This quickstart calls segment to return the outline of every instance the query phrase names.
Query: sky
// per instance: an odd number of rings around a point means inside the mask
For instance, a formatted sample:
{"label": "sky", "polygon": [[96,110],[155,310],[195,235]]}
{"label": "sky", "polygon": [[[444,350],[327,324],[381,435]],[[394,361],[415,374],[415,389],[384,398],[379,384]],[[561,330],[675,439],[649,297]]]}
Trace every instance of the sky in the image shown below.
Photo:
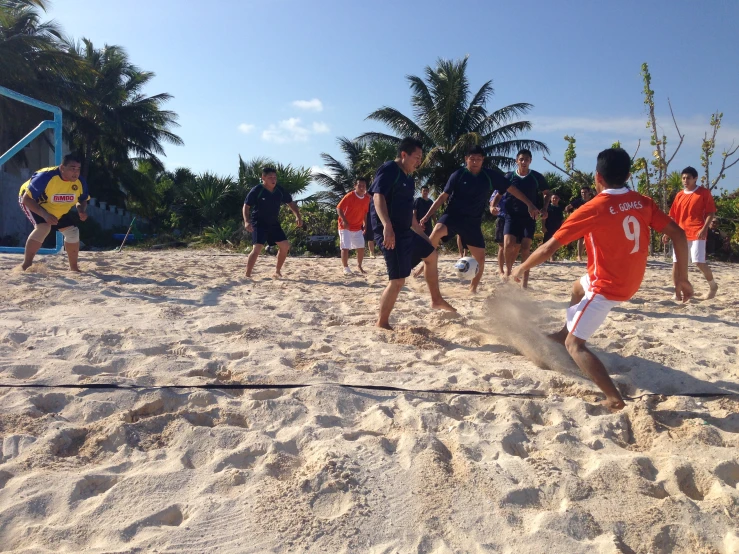
{"label": "sky", "polygon": [[[133,63],[156,74],[146,94],[166,92],[175,96],[165,107],[177,113],[184,146],[166,146],[166,168],[188,167],[195,171],[237,175],[239,154],[244,160],[263,155],[280,162],[320,169],[322,151],[340,158],[336,137],[353,138],[367,131],[389,131],[383,125],[365,119],[369,113],[386,105],[412,116],[407,75],[421,75],[440,58],[457,59],[469,55],[468,74],[473,92],[491,79],[495,93],[488,105],[489,112],[519,101],[534,105],[523,118],[534,124],[524,137],[544,141],[550,149],[550,159],[562,165],[566,133],[577,138],[576,168],[592,172],[597,153],[617,140],[632,154],[641,138],[641,154],[650,151],[640,67],[643,62],[649,63],[660,131],[668,136],[668,156],[673,152],[677,137],[667,104],[670,99],[684,142],[669,169],[679,171],[688,164],[700,169],[700,146],[714,110],[724,113],[711,172],[717,174],[722,149],[739,140],[739,118],[736,23],[739,19],[739,0],[624,0],[617,2],[531,0],[519,3],[475,0],[462,4],[432,0],[406,2],[339,0],[216,0],[192,3],[175,0],[127,0],[123,2],[92,0],[54,0],[46,17],[55,19],[70,37],[91,39],[96,46],[123,45]],[[729,170],[721,186],[731,191],[739,187],[739,163]],[[557,171],[537,153],[531,167],[540,171]]]}

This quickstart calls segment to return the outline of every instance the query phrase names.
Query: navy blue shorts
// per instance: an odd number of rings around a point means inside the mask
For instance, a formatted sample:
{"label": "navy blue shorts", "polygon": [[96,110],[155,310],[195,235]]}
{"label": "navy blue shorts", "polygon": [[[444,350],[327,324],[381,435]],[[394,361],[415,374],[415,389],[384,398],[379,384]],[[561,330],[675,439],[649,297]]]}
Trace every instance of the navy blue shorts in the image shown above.
{"label": "navy blue shorts", "polygon": [[495,240],[494,240],[496,244],[502,245],[504,242],[504,237],[505,217],[498,216],[496,220]]}
{"label": "navy blue shorts", "polygon": [[511,235],[516,238],[516,242],[520,244],[522,240],[526,238],[533,240],[536,226],[536,221],[526,214],[514,216],[508,215],[505,216],[504,235]]}
{"label": "navy blue shorts", "polygon": [[[58,218],[58,224],[51,226],[53,231],[66,228],[71,227],[79,226],[80,222],[79,217],[76,213],[67,213]],[[41,216],[33,212],[30,213],[37,224],[42,224],[46,222]]]}
{"label": "navy blue shorts", "polygon": [[253,224],[252,239],[253,244],[262,244],[275,245],[280,242],[288,240],[282,228],[279,224],[267,225],[263,225]]}
{"label": "navy blue shorts", "polygon": [[464,245],[479,248],[485,248],[485,242],[481,227],[481,220],[452,216],[445,214],[439,218],[438,223],[445,225],[447,228],[447,234],[442,240],[445,242],[452,239],[455,235],[459,235]]}
{"label": "navy blue shorts", "polygon": [[394,249],[385,249],[383,242],[383,237],[380,235],[375,235],[374,239],[384,256],[387,268],[388,275],[390,280],[403,279],[410,276],[412,268],[418,264],[421,260],[431,255],[435,249],[428,241],[413,231],[409,230],[400,234],[396,234],[396,244]]}

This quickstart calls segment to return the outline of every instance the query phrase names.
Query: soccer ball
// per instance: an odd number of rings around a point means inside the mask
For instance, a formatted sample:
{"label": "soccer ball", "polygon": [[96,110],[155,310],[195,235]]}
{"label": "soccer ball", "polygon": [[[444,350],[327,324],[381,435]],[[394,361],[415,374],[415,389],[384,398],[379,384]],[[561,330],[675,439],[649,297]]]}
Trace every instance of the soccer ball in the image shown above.
{"label": "soccer ball", "polygon": [[458,277],[461,279],[471,279],[477,274],[479,267],[477,261],[472,257],[463,257],[455,263],[454,267]]}

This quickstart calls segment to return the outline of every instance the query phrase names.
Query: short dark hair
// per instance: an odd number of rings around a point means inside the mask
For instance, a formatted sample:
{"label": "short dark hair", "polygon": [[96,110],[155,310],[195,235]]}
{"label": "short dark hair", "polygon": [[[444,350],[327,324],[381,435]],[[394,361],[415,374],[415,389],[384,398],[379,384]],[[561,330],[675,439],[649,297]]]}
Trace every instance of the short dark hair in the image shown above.
{"label": "short dark hair", "polygon": [[426,190],[430,190],[430,189],[429,185],[425,184],[421,186],[421,190],[428,189]]}
{"label": "short dark hair", "polygon": [[266,175],[274,173],[275,174],[277,173],[276,169],[274,167],[270,166],[266,166],[262,168],[262,175]]}
{"label": "short dark hair", "polygon": [[75,162],[81,164],[81,158],[76,154],[69,153],[71,154],[64,155],[63,160],[61,165],[65,166],[72,162]]}
{"label": "short dark hair", "polygon": [[696,169],[691,166],[689,166],[682,170],[681,175],[686,174],[687,174],[693,177],[693,178],[697,178],[698,177],[698,173]]}
{"label": "short dark hair", "polygon": [[484,149],[479,145],[474,145],[470,147],[469,147],[467,151],[466,156],[477,155],[482,155],[484,158],[485,154]]}
{"label": "short dark hair", "polygon": [[408,154],[413,154],[418,148],[423,149],[423,145],[421,141],[414,137],[404,137],[398,145],[397,153],[399,157],[403,151]]}
{"label": "short dark hair", "polygon": [[597,157],[596,170],[610,187],[617,188],[623,188],[629,175],[631,167],[631,157],[623,148],[610,148],[600,152]]}
{"label": "short dark hair", "polygon": [[532,159],[533,158],[532,154],[530,150],[525,148],[522,148],[517,152],[516,157],[517,158],[522,155],[524,155]]}
{"label": "short dark hair", "polygon": [[368,185],[369,183],[368,179],[366,177],[360,176],[355,179],[355,184],[361,181],[365,183],[365,185]]}

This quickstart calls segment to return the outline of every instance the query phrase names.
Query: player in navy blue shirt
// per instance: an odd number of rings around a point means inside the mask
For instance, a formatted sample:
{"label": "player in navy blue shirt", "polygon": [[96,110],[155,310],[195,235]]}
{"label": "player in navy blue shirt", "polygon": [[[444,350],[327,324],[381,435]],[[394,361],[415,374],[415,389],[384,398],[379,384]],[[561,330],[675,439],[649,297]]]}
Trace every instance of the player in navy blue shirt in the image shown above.
{"label": "player in navy blue shirt", "polygon": [[[504,243],[506,263],[506,274],[510,276],[513,265],[520,251],[522,262],[528,258],[531,252],[531,244],[534,236],[536,225],[536,215],[533,215],[528,205],[516,198],[507,198],[504,234]],[[521,149],[517,154],[516,159],[517,169],[507,175],[512,186],[516,186],[526,196],[530,203],[536,204],[540,193],[543,194],[544,199],[541,217],[545,220],[548,214],[549,199],[549,188],[546,180],[542,174],[530,169],[533,154],[527,149]],[[522,286],[526,289],[528,282],[528,271],[523,278]]]}
{"label": "player in navy blue shirt", "polygon": [[470,290],[475,293],[484,271],[485,243],[481,227],[483,214],[488,207],[491,194],[494,189],[503,194],[506,190],[513,196],[536,212],[535,206],[515,186],[511,187],[503,174],[496,170],[484,168],[485,153],[481,146],[475,145],[469,149],[465,158],[465,167],[456,171],[450,176],[443,192],[437,199],[421,221],[422,226],[438,210],[442,203],[448,201],[446,212],[440,217],[430,238],[435,248],[442,241],[447,241],[457,234],[478,263],[479,270],[472,280]]}
{"label": "player in navy blue shirt", "polygon": [[496,225],[494,241],[498,246],[497,258],[500,278],[505,278],[506,273],[505,271],[504,238],[505,212],[505,193],[499,193],[496,189],[490,198],[490,213],[496,217]]}
{"label": "player in navy blue shirt", "polygon": [[290,194],[277,185],[277,177],[276,170],[270,166],[262,169],[262,184],[258,185],[249,191],[245,200],[242,213],[246,230],[252,234],[253,247],[247,261],[246,277],[251,278],[253,268],[265,244],[275,245],[279,248],[274,278],[282,278],[281,269],[289,252],[290,244],[279,222],[279,213],[282,205],[286,204],[295,215],[297,228],[302,226],[302,219],[297,205],[293,200]]}
{"label": "player in navy blue shirt", "polygon": [[412,268],[421,261],[424,262],[427,285],[431,296],[431,308],[457,311],[443,299],[439,290],[438,279],[437,252],[414,215],[414,198],[415,188],[413,178],[409,175],[418,168],[423,158],[422,143],[415,138],[405,138],[399,144],[397,158],[382,165],[378,170],[369,191],[373,198],[370,208],[371,220],[375,240],[384,256],[390,281],[382,294],[377,326],[390,330],[389,317],[402,287]]}

